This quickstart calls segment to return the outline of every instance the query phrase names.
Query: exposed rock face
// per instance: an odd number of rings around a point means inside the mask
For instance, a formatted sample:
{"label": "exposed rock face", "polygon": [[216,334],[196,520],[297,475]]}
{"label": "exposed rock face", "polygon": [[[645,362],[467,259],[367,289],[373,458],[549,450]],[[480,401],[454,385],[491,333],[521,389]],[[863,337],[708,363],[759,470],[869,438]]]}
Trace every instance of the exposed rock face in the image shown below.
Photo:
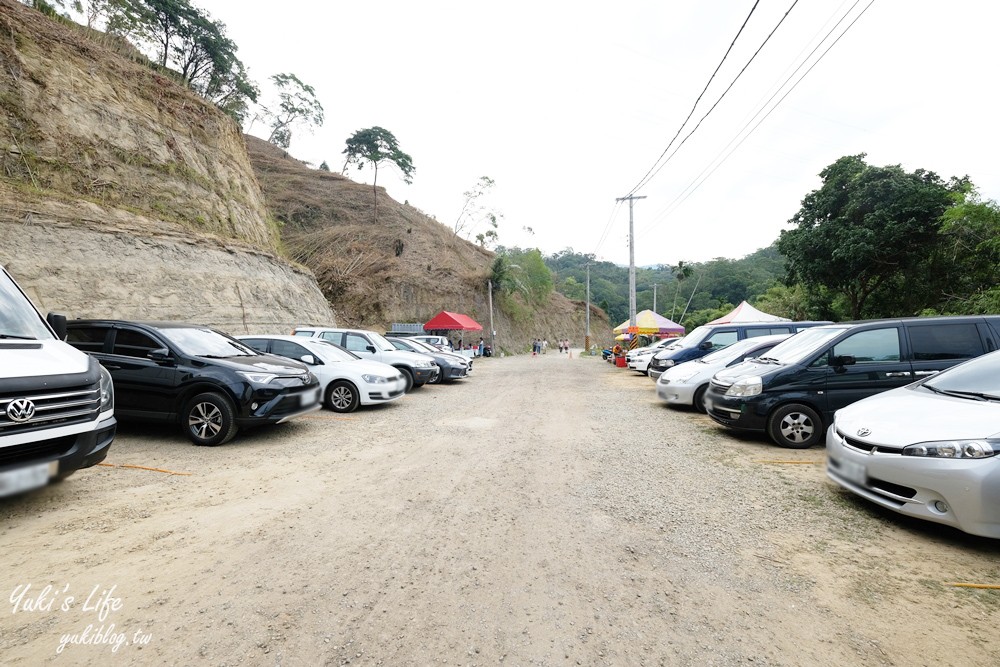
{"label": "exposed rock face", "polygon": [[[49,200],[5,205],[0,211],[0,260],[42,310],[62,312],[72,318],[83,317],[183,321],[210,325],[235,335],[247,333],[289,333],[296,324],[334,324],[334,318],[311,273],[245,244],[202,236],[195,238],[181,228],[162,223],[156,233],[149,233],[150,221],[137,220],[134,215],[86,204],[67,204]],[[9,192],[0,186],[0,201],[8,201]]]}
{"label": "exposed rock face", "polygon": [[197,321],[232,331],[288,331],[289,326],[307,321],[333,323],[333,315],[310,273],[277,257],[277,227],[271,222],[237,125],[212,105],[146,65],[126,59],[76,31],[12,0],[0,1],[0,259],[45,309],[58,309],[72,315]]}

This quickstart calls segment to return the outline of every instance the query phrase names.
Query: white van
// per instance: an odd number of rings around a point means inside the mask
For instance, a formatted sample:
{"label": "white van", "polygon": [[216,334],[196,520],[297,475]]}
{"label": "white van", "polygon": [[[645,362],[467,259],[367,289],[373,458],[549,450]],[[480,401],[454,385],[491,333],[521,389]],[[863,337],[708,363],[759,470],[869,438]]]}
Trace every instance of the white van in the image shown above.
{"label": "white van", "polygon": [[116,421],[113,413],[114,393],[110,374],[96,360],[61,341],[65,334],[65,318],[51,315],[47,323],[4,268],[0,266],[0,497],[43,487],[51,481],[63,479],[79,469],[95,465],[105,458],[116,432]]}

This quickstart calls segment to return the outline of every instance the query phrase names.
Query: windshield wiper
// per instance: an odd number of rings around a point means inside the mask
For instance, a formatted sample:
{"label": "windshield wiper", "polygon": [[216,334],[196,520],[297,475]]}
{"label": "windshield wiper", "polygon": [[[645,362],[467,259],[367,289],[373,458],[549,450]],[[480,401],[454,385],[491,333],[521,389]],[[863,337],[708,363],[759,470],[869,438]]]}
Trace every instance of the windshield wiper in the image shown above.
{"label": "windshield wiper", "polygon": [[956,390],[950,390],[940,389],[930,385],[922,385],[932,391],[939,394],[963,398],[970,398],[981,401],[996,401],[1000,400],[1000,396],[993,395],[982,392],[975,392]]}
{"label": "windshield wiper", "polygon": [[749,361],[759,362],[767,364],[778,364],[782,363],[777,359],[772,357],[756,357],[758,358],[753,358]]}
{"label": "windshield wiper", "polygon": [[0,334],[0,339],[7,339],[30,340],[37,340],[36,338],[29,336],[25,336],[9,334]]}

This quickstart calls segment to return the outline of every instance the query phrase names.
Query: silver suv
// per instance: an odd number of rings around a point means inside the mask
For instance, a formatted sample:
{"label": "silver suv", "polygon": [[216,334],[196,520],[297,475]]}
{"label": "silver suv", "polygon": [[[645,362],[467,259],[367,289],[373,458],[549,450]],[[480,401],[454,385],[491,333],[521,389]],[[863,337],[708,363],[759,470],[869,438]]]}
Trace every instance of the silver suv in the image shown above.
{"label": "silver suv", "polygon": [[429,382],[433,382],[440,371],[435,361],[431,356],[413,352],[397,350],[385,337],[375,331],[356,329],[302,326],[294,328],[293,335],[321,338],[340,346],[364,358],[368,358],[388,364],[401,371],[406,381],[406,392]]}

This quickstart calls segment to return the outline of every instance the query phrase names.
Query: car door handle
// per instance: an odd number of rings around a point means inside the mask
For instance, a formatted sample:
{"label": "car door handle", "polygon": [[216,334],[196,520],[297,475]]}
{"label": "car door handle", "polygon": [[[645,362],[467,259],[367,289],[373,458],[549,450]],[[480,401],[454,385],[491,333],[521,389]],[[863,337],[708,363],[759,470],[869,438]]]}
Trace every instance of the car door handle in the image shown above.
{"label": "car door handle", "polygon": [[940,372],[939,370],[929,370],[925,371],[915,371],[915,375],[918,376],[927,376],[934,375]]}
{"label": "car door handle", "polygon": [[887,372],[885,377],[908,377],[911,375],[910,372]]}

